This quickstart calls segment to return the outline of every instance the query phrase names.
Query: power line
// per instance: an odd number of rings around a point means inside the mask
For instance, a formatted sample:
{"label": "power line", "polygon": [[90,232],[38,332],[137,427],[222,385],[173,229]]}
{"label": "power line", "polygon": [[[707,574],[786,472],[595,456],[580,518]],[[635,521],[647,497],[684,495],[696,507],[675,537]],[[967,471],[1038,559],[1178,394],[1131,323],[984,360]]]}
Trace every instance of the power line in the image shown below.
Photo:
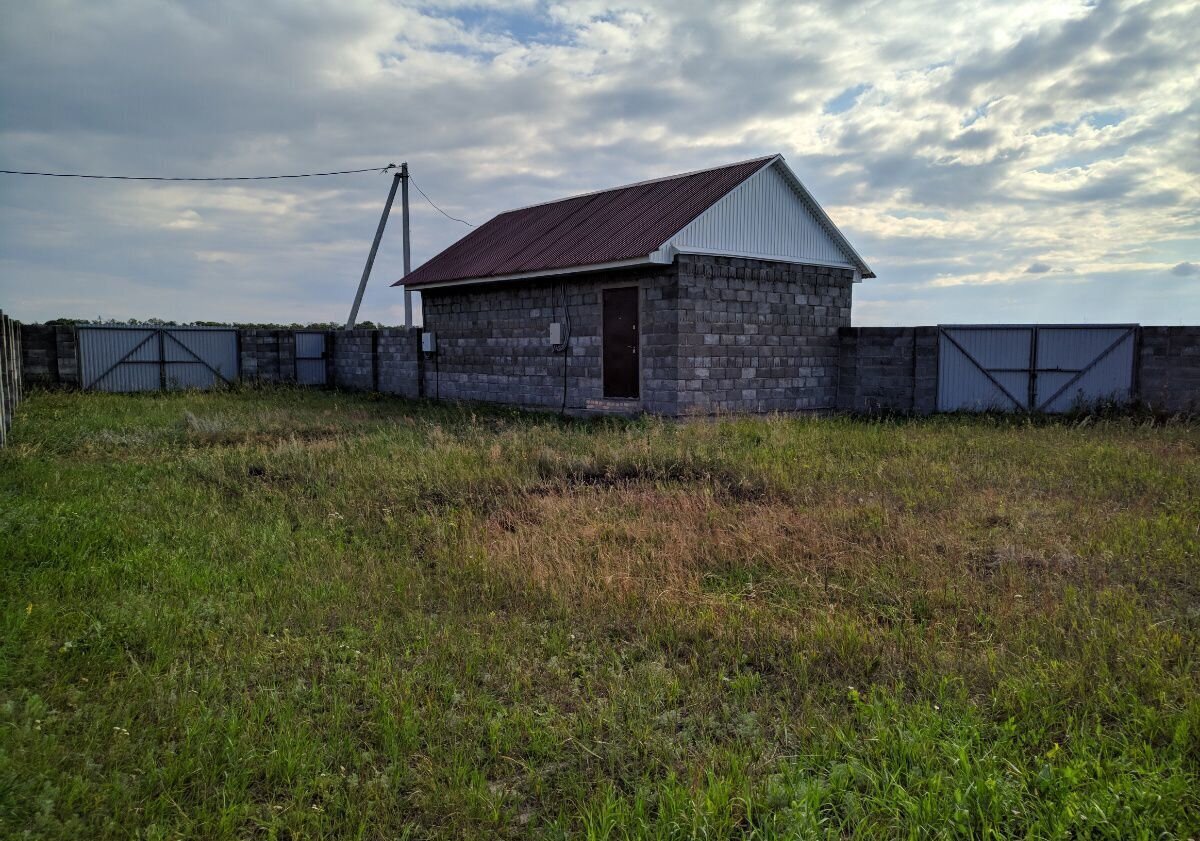
{"label": "power line", "polygon": [[[257,176],[183,177],[105,175],[0,169],[0,174],[9,175],[106,180],[169,182],[219,182],[294,179],[374,172],[385,173],[398,167],[393,163],[383,167],[309,173]],[[409,179],[417,190],[432,207],[447,218],[473,228],[475,225],[463,219],[450,215],[431,200],[409,175]]]}
{"label": "power line", "polygon": [[417,190],[434,209],[450,220],[458,222],[473,228],[477,226],[465,220],[452,216],[444,211],[429,198],[410,175],[409,180]]}
{"label": "power line", "polygon": [[0,169],[0,174],[15,175],[106,180],[177,182],[253,181],[306,178],[372,172],[386,172],[397,167],[394,163],[383,167],[310,173],[258,176],[189,177],[132,176],[26,171]]}

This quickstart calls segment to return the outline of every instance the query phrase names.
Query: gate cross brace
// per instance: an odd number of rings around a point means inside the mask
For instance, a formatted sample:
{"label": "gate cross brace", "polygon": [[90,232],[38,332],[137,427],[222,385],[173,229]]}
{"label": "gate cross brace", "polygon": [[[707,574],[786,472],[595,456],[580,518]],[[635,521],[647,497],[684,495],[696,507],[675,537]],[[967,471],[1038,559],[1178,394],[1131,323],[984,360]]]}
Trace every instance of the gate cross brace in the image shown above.
{"label": "gate cross brace", "polygon": [[[201,364],[227,385],[232,385],[231,381],[201,358],[174,336],[162,328],[146,328],[152,330],[149,334],[123,356],[111,365],[102,373],[84,386],[84,390],[92,388],[123,364],[134,364],[138,363],[151,364],[162,366],[168,364]],[[131,356],[156,337],[161,340],[164,336],[182,348],[193,360],[176,360],[168,362],[165,358],[165,353],[159,353],[159,359],[153,360],[130,360]]]}
{"label": "gate cross brace", "polygon": [[1122,343],[1134,333],[1135,328],[1130,327],[1086,366],[1080,370],[1051,396],[1040,404],[1034,411],[1042,412],[1062,394],[1105,358]]}
{"label": "gate cross brace", "polygon": [[1029,412],[1030,408],[1024,405],[1007,390],[992,374],[989,370],[985,367],[943,328],[939,328],[939,332],[948,340],[997,388],[1019,409]]}
{"label": "gate cross brace", "polygon": [[122,357],[89,383],[82,388],[85,390],[92,388],[116,369],[120,365],[124,363],[135,353],[157,335],[157,331],[152,331],[140,342],[136,345]]}
{"label": "gate cross brace", "polygon": [[[228,385],[233,385],[220,371],[214,368],[196,354],[189,348],[168,332],[164,331],[164,335],[190,355],[194,360],[202,365]],[[177,364],[174,360],[169,364]],[[186,363],[188,360],[179,360]],[[163,360],[165,365],[167,360]]]}

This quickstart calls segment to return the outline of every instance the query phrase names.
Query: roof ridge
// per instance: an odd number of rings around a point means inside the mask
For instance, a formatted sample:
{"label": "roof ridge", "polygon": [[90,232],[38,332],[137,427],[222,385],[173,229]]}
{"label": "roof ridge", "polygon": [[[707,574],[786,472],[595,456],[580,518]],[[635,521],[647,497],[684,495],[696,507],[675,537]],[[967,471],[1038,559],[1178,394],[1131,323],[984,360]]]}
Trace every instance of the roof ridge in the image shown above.
{"label": "roof ridge", "polygon": [[758,162],[766,163],[781,157],[780,153],[750,158],[743,160],[650,179],[579,193],[508,209],[498,214],[500,216],[515,212],[620,190],[684,178],[704,173],[713,172]]}

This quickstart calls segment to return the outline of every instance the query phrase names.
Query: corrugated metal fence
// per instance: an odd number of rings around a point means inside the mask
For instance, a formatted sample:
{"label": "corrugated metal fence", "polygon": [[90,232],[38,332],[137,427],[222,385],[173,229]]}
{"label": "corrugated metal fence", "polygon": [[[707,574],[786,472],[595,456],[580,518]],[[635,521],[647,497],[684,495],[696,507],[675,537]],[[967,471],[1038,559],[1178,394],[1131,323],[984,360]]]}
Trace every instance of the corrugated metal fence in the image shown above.
{"label": "corrugated metal fence", "polygon": [[77,333],[82,388],[86,389],[119,392],[154,390],[202,389],[231,383],[238,378],[238,330],[228,328],[89,325],[79,327]]}
{"label": "corrugated metal fence", "polygon": [[300,385],[325,385],[327,381],[327,367],[326,332],[308,331],[296,331],[295,336],[295,380]]}
{"label": "corrugated metal fence", "polygon": [[20,324],[0,311],[0,446],[5,446],[15,410],[23,396],[21,337]]}
{"label": "corrugated metal fence", "polygon": [[937,411],[1024,411],[1057,413],[1109,403],[1127,403],[1133,400],[1137,325],[940,325]]}

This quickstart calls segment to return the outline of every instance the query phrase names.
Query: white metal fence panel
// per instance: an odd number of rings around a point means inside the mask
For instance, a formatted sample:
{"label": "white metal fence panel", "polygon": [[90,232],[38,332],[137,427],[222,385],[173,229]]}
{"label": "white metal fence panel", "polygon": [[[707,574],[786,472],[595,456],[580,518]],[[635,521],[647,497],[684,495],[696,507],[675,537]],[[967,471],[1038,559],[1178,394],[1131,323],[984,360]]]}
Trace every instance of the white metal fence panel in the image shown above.
{"label": "white metal fence panel", "polygon": [[113,392],[129,392],[168,389],[209,388],[222,383],[230,383],[238,376],[238,342],[236,330],[219,328],[115,326],[79,326],[77,336],[82,388]]}
{"label": "white metal fence panel", "polygon": [[303,385],[324,385],[326,381],[326,334],[322,332],[302,332],[295,332],[295,371],[297,383]]}
{"label": "white metal fence panel", "polygon": [[948,325],[939,328],[938,411],[1019,411],[1062,412],[1106,402],[1123,402],[1132,398],[1136,327],[1127,325]]}

